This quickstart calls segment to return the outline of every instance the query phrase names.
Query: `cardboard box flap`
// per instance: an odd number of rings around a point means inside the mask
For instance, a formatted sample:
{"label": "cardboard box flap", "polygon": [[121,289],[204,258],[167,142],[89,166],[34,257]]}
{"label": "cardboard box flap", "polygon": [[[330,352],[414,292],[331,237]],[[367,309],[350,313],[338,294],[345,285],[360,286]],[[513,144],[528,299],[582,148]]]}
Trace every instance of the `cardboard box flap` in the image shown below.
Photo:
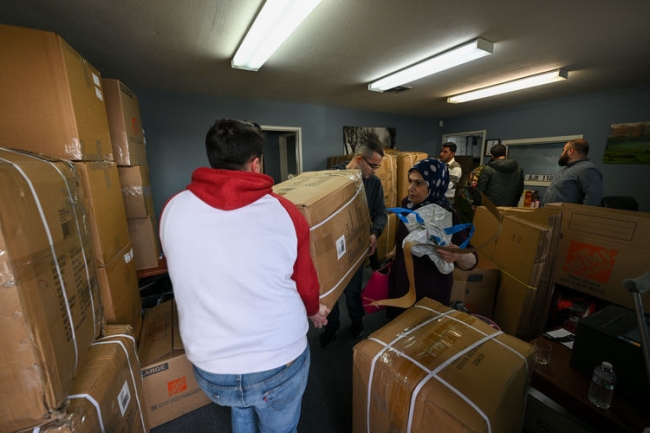
{"label": "cardboard box flap", "polygon": [[142,327],[138,352],[140,360],[143,366],[166,358],[172,356],[172,351],[173,337],[172,333],[173,313],[173,303],[168,301],[145,311]]}

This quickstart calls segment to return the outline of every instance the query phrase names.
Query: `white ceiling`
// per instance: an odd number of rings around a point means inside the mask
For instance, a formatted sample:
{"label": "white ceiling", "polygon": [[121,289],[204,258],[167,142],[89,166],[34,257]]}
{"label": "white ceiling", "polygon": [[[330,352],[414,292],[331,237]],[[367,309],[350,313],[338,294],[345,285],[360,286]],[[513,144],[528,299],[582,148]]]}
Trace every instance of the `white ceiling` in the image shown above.
{"label": "white ceiling", "polygon": [[[650,0],[644,0],[357,0],[324,0],[258,72],[231,69],[230,60],[263,0],[0,0],[0,23],[50,30],[60,34],[106,77],[118,78],[131,87],[148,87],[184,92],[286,101],[391,113],[445,118],[539,101],[633,86],[650,82]],[[439,74],[410,83],[411,90],[397,94],[369,92],[367,83],[393,71],[478,37],[494,42],[494,54]],[[455,105],[446,103],[446,96],[503,81],[550,70],[564,67],[570,72],[568,81],[487,99]]]}

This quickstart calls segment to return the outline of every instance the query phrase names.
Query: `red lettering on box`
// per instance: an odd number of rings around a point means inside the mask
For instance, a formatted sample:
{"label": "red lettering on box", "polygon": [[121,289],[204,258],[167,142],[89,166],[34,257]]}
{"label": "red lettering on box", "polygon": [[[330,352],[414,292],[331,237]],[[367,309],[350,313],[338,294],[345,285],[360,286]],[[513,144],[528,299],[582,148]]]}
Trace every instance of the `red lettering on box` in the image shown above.
{"label": "red lettering on box", "polygon": [[616,260],[617,250],[606,248],[577,241],[571,241],[567,253],[562,270],[568,273],[602,283],[608,283]]}

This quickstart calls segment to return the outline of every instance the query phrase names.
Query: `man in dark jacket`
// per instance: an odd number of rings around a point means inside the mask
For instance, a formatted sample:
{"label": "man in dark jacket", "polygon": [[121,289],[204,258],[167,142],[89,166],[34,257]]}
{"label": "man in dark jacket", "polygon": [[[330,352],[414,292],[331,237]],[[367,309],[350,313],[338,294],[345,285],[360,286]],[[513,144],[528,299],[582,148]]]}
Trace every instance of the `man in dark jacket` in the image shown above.
{"label": "man in dark jacket", "polygon": [[499,144],[492,147],[490,151],[492,159],[484,168],[481,173],[478,182],[477,189],[486,196],[497,206],[517,206],[524,189],[524,176],[522,167],[513,159],[506,158],[506,146]]}

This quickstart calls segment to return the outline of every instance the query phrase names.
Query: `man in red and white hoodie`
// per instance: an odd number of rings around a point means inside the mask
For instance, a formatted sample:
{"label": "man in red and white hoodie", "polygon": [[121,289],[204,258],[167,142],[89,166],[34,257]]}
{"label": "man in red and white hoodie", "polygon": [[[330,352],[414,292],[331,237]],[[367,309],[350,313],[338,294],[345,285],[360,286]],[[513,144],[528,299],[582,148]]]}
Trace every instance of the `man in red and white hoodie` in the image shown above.
{"label": "man in red and white hoodie", "polygon": [[160,236],[178,309],[180,330],[187,357],[193,365],[197,381],[206,394],[217,404],[231,407],[233,432],[253,431],[286,432],[296,431],[310,363],[307,333],[310,319],[316,328],[324,327],[329,309],[319,302],[319,282],[310,254],[309,225],[294,204],[272,192],[273,179],[261,173],[264,136],[258,124],[223,118],[215,122],[206,135],[206,151],[211,168],[203,167],[194,171],[190,185],[167,201],[160,220]]}

